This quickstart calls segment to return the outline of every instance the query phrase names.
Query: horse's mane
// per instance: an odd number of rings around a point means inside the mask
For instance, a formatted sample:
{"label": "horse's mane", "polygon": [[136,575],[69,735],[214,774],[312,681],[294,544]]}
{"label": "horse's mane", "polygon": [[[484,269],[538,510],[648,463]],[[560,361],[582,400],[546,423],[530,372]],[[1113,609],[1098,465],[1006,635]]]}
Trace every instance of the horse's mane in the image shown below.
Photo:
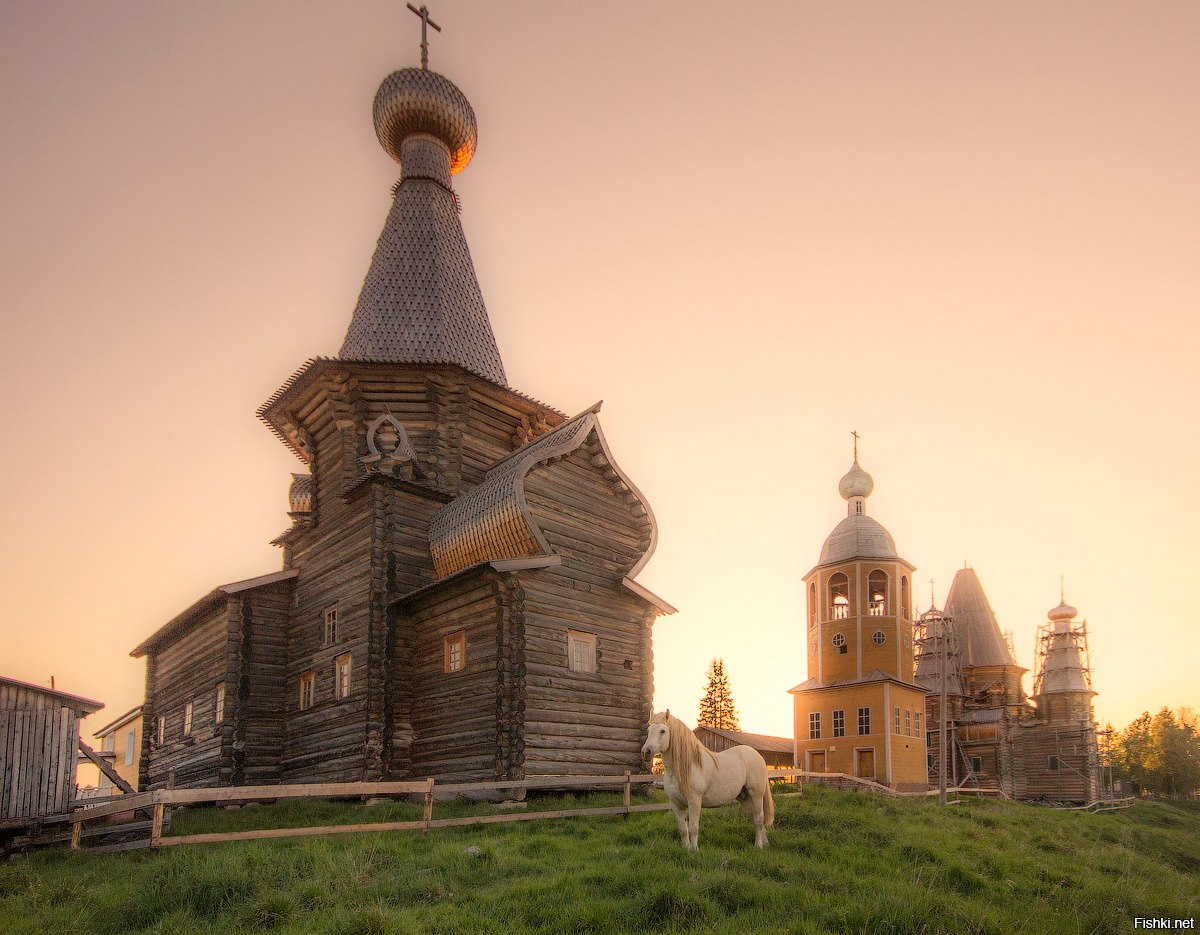
{"label": "horse's mane", "polygon": [[691,772],[693,767],[700,767],[706,754],[715,761],[712,753],[681,720],[666,712],[652,716],[651,723],[663,723],[667,725],[670,739],[667,750],[670,760],[676,784],[685,798],[690,798],[691,790]]}

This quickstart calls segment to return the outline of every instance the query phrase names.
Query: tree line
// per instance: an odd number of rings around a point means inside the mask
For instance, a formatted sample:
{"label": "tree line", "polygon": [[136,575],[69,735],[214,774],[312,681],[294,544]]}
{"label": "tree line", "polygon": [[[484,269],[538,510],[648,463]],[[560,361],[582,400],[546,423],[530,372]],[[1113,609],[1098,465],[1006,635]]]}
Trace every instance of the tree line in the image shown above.
{"label": "tree line", "polygon": [[1183,707],[1176,713],[1165,707],[1154,715],[1144,712],[1123,730],[1117,731],[1108,726],[1108,752],[1115,780],[1128,781],[1136,793],[1145,792],[1166,795],[1196,794],[1200,789],[1200,720],[1195,711]]}

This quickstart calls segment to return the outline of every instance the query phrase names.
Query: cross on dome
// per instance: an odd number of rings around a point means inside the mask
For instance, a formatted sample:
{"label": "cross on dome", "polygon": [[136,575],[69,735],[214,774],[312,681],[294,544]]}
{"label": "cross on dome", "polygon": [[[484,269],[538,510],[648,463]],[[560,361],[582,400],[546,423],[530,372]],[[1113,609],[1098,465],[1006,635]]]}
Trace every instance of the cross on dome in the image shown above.
{"label": "cross on dome", "polygon": [[421,33],[421,65],[422,69],[428,70],[428,52],[427,27],[431,27],[435,30],[440,32],[442,28],[431,19],[427,8],[423,3],[419,8],[408,2],[406,7],[415,14],[419,16],[422,22]]}

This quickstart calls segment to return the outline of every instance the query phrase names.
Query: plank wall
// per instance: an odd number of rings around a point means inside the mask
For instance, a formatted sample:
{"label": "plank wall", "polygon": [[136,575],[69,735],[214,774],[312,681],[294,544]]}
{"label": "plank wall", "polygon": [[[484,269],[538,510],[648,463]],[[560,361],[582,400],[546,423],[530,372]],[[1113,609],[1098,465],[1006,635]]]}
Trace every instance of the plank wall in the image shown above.
{"label": "plank wall", "polygon": [[61,699],[19,686],[0,683],[0,819],[34,818],[65,813],[75,791],[75,770],[79,713],[63,705]]}

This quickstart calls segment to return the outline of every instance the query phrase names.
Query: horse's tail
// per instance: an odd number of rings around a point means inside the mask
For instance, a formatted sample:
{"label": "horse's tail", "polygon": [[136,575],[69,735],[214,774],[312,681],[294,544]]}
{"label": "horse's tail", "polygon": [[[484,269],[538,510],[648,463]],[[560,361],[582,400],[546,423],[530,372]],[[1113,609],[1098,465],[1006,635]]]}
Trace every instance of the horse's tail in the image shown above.
{"label": "horse's tail", "polygon": [[763,794],[763,818],[764,828],[769,828],[773,826],[773,822],[775,810],[771,789],[771,785],[769,777],[767,777]]}

